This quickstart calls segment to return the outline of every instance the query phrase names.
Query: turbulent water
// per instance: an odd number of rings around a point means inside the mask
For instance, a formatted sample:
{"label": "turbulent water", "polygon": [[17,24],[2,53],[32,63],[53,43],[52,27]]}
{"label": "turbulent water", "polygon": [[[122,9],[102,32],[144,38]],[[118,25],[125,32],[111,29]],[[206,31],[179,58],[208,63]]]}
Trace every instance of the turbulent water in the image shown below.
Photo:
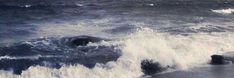
{"label": "turbulent water", "polygon": [[[209,65],[211,59],[210,56],[214,54],[223,54],[234,51],[234,2],[230,0],[164,0],[166,1],[158,0],[92,0],[88,1],[84,0],[32,0],[2,0],[0,3],[0,78],[140,78],[144,77],[167,78],[232,78],[234,72],[233,65],[227,65],[213,66]],[[145,75],[141,68],[141,62],[146,59],[149,59],[168,69],[153,75]],[[90,42],[85,45],[82,41],[81,45],[72,44],[76,38],[80,39],[87,38],[92,38]]]}

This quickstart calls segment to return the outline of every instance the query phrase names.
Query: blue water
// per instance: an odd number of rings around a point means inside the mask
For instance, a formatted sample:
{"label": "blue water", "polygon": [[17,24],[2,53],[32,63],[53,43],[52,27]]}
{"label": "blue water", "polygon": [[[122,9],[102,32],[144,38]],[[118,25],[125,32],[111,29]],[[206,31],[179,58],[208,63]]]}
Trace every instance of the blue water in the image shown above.
{"label": "blue water", "polygon": [[[138,72],[139,65],[133,65],[136,64],[143,59],[156,59],[150,56],[151,50],[162,52],[163,54],[169,58],[161,57],[161,53],[153,52],[158,59],[171,59],[176,62],[170,63],[158,61],[158,62],[170,67],[172,71],[167,71],[166,73],[150,75],[154,78],[228,78],[232,78],[234,72],[233,65],[221,65],[213,66],[208,64],[210,60],[209,58],[211,54],[222,53],[229,51],[234,51],[233,47],[234,47],[233,35],[234,31],[234,3],[232,0],[226,1],[214,1],[210,0],[202,1],[189,0],[183,1],[173,1],[167,0],[163,1],[159,0],[146,0],[140,1],[136,0],[109,0],[93,0],[89,1],[77,0],[71,0],[67,1],[63,0],[48,1],[38,0],[30,1],[24,0],[18,1],[12,0],[10,1],[4,0],[0,2],[0,69],[1,71],[0,78],[16,78],[20,77],[25,78],[40,77],[38,76],[31,76],[30,73],[35,73],[35,71],[43,72],[41,77],[56,78],[62,78],[66,77],[65,73],[73,73],[78,75],[67,75],[68,78],[98,77],[102,78],[119,77],[114,74],[118,74],[120,78],[145,77],[143,73]],[[83,45],[79,45],[73,44],[72,40],[83,38],[83,36],[94,39],[90,43],[82,42]],[[164,52],[165,49],[175,52],[175,57],[186,58],[190,55],[195,54],[190,59],[183,59],[184,63],[177,62],[178,58],[170,57],[170,54]],[[134,53],[135,49],[139,48],[139,45],[143,53],[141,58],[139,53]],[[95,69],[100,67],[100,71],[104,74],[97,74],[98,70]],[[79,70],[83,70],[87,76],[79,75],[82,74]],[[49,69],[39,71],[40,67],[44,67]],[[127,72],[131,72],[131,74],[123,74],[125,69]],[[139,60],[135,60],[132,56],[136,56]],[[197,60],[202,60],[203,56],[205,61],[200,62]],[[132,44],[139,43],[132,48]],[[130,62],[124,57],[129,57]],[[161,34],[164,36],[159,36],[156,34]],[[140,38],[145,36],[145,40]],[[185,55],[180,53],[185,51]],[[74,66],[74,68],[69,68],[69,66]],[[179,42],[172,44],[170,42]],[[45,72],[49,72],[51,74],[46,74]],[[160,47],[165,45],[168,47]],[[143,51],[146,51],[145,56]],[[154,36],[152,38],[147,36]],[[195,56],[200,54],[202,56]],[[150,30],[144,30],[145,28]],[[102,64],[99,66],[96,64]],[[161,41],[157,39],[162,39]],[[62,69],[67,69],[66,71]]]}

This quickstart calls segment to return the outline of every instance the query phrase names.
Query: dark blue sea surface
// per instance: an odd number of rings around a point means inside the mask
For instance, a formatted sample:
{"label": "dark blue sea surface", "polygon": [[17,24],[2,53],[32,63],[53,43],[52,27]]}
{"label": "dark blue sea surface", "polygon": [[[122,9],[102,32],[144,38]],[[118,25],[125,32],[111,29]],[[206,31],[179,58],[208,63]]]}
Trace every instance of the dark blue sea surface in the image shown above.
{"label": "dark blue sea surface", "polygon": [[[42,77],[49,78],[113,78],[129,78],[142,77],[165,78],[232,78],[234,71],[232,64],[226,65],[209,65],[211,55],[216,54],[223,54],[234,51],[234,0],[0,0],[0,78],[38,78]],[[148,75],[142,70],[141,62],[146,59],[150,59],[158,66],[162,67],[159,73],[155,73]],[[33,75],[36,73],[41,73],[41,75]]]}

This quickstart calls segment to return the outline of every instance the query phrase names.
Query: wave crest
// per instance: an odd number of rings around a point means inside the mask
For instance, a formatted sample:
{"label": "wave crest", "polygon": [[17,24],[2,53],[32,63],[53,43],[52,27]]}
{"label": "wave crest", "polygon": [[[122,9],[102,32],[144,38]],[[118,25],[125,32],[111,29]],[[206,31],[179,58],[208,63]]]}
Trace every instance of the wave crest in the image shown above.
{"label": "wave crest", "polygon": [[142,60],[147,59],[151,59],[154,61],[159,62],[162,66],[166,67],[167,66],[174,67],[173,70],[186,70],[198,66],[205,64],[210,60],[210,55],[215,54],[223,53],[231,51],[234,51],[234,37],[233,33],[229,33],[225,32],[221,33],[197,33],[191,34],[187,36],[179,35],[173,35],[166,33],[160,33],[148,28],[140,28],[137,32],[132,34],[126,38],[118,41],[113,42],[119,44],[122,51],[122,55],[115,61],[111,61],[105,64],[96,64],[94,68],[90,69],[81,65],[71,66],[64,66],[59,69],[53,69],[39,66],[31,67],[27,70],[22,72],[22,75],[12,75],[8,73],[1,71],[0,77],[7,78],[11,77],[36,78],[54,78],[52,77],[61,78],[93,78],[91,77],[100,78],[134,78],[139,77],[143,75],[140,64]]}

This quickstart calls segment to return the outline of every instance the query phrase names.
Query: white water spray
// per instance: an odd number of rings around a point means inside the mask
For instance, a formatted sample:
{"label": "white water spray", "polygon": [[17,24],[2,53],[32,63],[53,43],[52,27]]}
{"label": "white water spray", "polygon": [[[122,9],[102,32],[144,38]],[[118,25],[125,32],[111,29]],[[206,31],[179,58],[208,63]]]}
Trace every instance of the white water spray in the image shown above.
{"label": "white water spray", "polygon": [[43,67],[38,66],[30,67],[27,71],[23,71],[21,75],[13,75],[12,73],[4,71],[0,71],[0,78],[140,78],[143,74],[141,71],[140,64],[142,60],[147,59],[152,59],[157,62],[158,62],[164,66],[175,66],[175,70],[186,70],[195,66],[200,66],[204,64],[207,64],[210,59],[210,55],[218,53],[223,53],[231,51],[234,51],[234,37],[233,33],[223,32],[225,33],[213,33],[209,34],[205,33],[198,33],[192,34],[188,36],[176,35],[171,35],[167,33],[160,33],[156,32],[151,29],[147,28],[140,28],[136,33],[132,34],[125,39],[117,41],[121,46],[120,47],[122,51],[122,56],[116,61],[112,61],[105,64],[96,64],[95,68],[90,69],[81,65],[71,66],[64,66],[59,69],[54,69]]}

